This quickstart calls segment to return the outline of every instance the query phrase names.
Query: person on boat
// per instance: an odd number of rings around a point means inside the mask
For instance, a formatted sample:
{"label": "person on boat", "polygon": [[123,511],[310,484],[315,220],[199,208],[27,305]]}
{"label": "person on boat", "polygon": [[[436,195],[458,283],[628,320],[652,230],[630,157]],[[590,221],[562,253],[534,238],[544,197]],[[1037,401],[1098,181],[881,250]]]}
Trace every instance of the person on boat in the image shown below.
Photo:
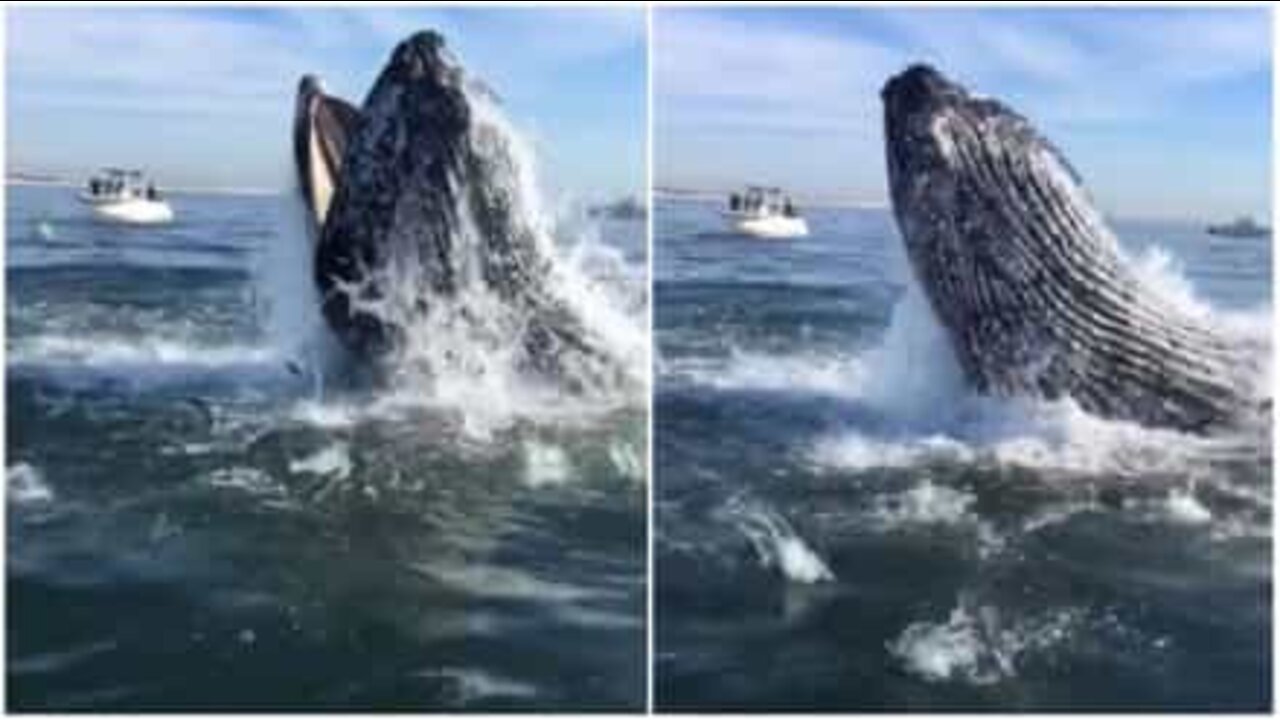
{"label": "person on boat", "polygon": [[729,200],[730,210],[736,212],[740,210],[742,205],[742,197],[736,192],[731,194]]}
{"label": "person on boat", "polygon": [[793,204],[791,199],[788,195],[784,201],[783,214],[787,217],[795,217],[795,212]]}
{"label": "person on boat", "polygon": [[158,192],[155,187],[154,182],[149,182],[146,189],[146,199],[152,201],[158,200],[159,196]]}

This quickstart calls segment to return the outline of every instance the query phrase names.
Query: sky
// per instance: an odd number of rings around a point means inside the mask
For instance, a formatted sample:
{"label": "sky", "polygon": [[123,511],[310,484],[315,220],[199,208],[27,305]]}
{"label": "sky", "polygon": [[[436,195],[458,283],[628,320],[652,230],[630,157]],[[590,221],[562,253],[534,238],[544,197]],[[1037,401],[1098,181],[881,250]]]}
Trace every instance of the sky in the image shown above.
{"label": "sky", "polygon": [[882,203],[886,192],[879,90],[887,78],[913,62],[927,61],[976,92],[1000,98],[1027,117],[1070,159],[1103,212],[1134,217],[1216,218],[1244,213],[1266,215],[1270,204],[1270,17],[1266,9],[1097,9],[803,8],[659,8],[653,14],[654,182],[659,186],[722,190],[753,182],[784,185],[798,195]]}
{"label": "sky", "polygon": [[455,8],[387,7],[368,9],[358,7],[10,8],[7,13],[7,162],[9,172],[52,173],[79,179],[102,165],[143,166],[164,186],[281,189],[292,187],[291,126],[297,80],[307,71],[321,75],[329,91],[360,103],[397,42],[423,27],[441,30],[454,54],[501,97],[511,119],[534,144],[544,185],[575,197],[599,199],[642,192],[646,188],[647,88],[646,16],[642,7],[574,8]]}

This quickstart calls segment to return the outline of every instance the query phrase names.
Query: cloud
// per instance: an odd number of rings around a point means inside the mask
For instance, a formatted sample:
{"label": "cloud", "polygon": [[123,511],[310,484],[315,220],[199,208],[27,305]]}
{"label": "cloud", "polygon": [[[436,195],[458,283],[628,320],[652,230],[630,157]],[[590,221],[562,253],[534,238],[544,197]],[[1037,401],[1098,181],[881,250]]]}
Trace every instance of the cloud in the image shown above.
{"label": "cloud", "polygon": [[[1114,154],[1120,134],[1134,142],[1127,149],[1150,156],[1175,144],[1180,153],[1206,153],[1225,126],[1245,131],[1231,147],[1214,149],[1218,153],[1263,156],[1256,146],[1269,142],[1263,124],[1269,121],[1270,23],[1266,10],[971,9],[969,8],[808,8],[786,11],[662,8],[654,10],[655,153],[659,182],[733,183],[732,175],[767,175],[792,186],[816,185],[851,187],[869,198],[883,198],[880,87],[889,76],[913,62],[928,61],[976,91],[995,94],[1023,112],[1072,153],[1079,150],[1085,158],[1103,158],[1108,137]],[[1123,176],[1102,179],[1102,184],[1159,185],[1149,179],[1138,180],[1136,167]],[[1195,141],[1195,149],[1178,145],[1174,137]],[[846,162],[837,164],[829,156],[843,153]],[[725,176],[716,180],[715,167],[723,165]],[[1231,167],[1253,167],[1243,160]]]}
{"label": "cloud", "polygon": [[[320,74],[330,91],[358,102],[367,91],[394,44],[418,28],[440,29],[471,71],[499,89],[519,125],[592,125],[603,138],[630,133],[643,140],[643,112],[629,125],[591,121],[600,115],[584,103],[560,113],[555,99],[586,79],[603,84],[621,68],[636,66],[641,81],[646,21],[640,6],[589,10],[402,6],[366,7],[14,8],[7,14],[7,83],[11,157],[65,167],[75,162],[94,163],[87,155],[137,154],[135,162],[168,167],[185,166],[188,176],[206,172],[211,158],[232,157],[248,143],[255,148],[244,155],[274,154],[291,121],[294,85],[303,73]],[[620,174],[584,166],[605,161],[580,158],[569,149],[568,173],[612,176]],[[259,182],[282,182],[283,169],[250,160]],[[161,152],[147,147],[146,134],[177,138]],[[68,147],[49,128],[56,123],[63,136],[73,128],[78,136]],[[106,128],[126,132],[130,137],[111,135]],[[93,144],[81,136],[99,135]]]}
{"label": "cloud", "polygon": [[867,116],[867,96],[874,97],[882,78],[894,67],[892,52],[878,45],[855,38],[841,38],[775,26],[761,27],[744,13],[727,16],[712,16],[696,12],[657,10],[655,17],[654,73],[656,93],[663,100],[655,108],[661,122],[716,126],[722,128],[772,127],[802,131],[833,131]]}
{"label": "cloud", "polygon": [[1269,22],[1264,12],[1203,10],[1197,11],[1060,11],[984,12],[957,9],[926,12],[898,11],[888,16],[903,36],[903,48],[912,48],[976,88],[999,88],[1012,99],[1034,109],[1041,118],[1059,124],[1094,125],[1156,117],[1169,111],[1170,105],[1200,90],[1203,85],[1270,70]]}
{"label": "cloud", "polygon": [[259,106],[278,96],[284,73],[304,65],[304,56],[268,30],[225,18],[192,16],[172,11],[104,12],[81,9],[49,10],[18,8],[10,11],[7,68],[10,92],[22,100],[97,107],[125,101],[137,108],[157,106],[171,109],[186,106],[195,112],[240,111],[246,104]]}
{"label": "cloud", "polygon": [[[1092,13],[978,11],[958,9],[843,10],[850,22],[817,27],[784,22],[751,10],[720,12],[658,9],[655,15],[655,85],[662,102],[657,111],[673,121],[713,101],[724,107],[737,106],[743,114],[738,124],[752,124],[746,114],[764,110],[764,125],[783,124],[767,110],[790,111],[796,127],[825,124],[814,117],[868,117],[878,113],[878,89],[889,75],[913,61],[926,60],[979,89],[1000,88],[1035,105],[1042,103],[1059,119],[1086,122],[1106,122],[1158,112],[1169,98],[1195,90],[1197,85],[1269,69],[1269,24],[1262,12],[1130,13],[1118,11]],[[722,109],[716,122],[725,125]]]}

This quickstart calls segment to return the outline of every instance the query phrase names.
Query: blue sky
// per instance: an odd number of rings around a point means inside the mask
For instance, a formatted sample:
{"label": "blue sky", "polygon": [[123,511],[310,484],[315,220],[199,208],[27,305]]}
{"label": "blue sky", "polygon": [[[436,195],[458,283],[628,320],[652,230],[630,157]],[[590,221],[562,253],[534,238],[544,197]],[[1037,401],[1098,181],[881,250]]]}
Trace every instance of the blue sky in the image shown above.
{"label": "blue sky", "polygon": [[965,9],[895,8],[656,8],[653,14],[655,184],[723,190],[749,180],[781,184],[800,194],[884,202],[885,188],[879,89],[887,77],[911,62],[925,59],[978,92],[1002,98],[1030,119],[1070,157],[1104,211],[1130,216],[1203,217],[1267,212],[1270,202],[1270,18],[1267,10]]}
{"label": "blue sky", "polygon": [[602,197],[642,191],[646,184],[646,20],[643,8],[359,8],[345,8],[10,8],[7,13],[8,169],[80,175],[103,164],[134,164],[150,169],[164,185],[179,186],[282,188],[292,182],[289,136],[296,80],[306,71],[321,74],[329,90],[359,103],[396,42],[421,27],[439,29],[465,64],[498,92],[514,122],[534,141],[544,184],[577,197]]}

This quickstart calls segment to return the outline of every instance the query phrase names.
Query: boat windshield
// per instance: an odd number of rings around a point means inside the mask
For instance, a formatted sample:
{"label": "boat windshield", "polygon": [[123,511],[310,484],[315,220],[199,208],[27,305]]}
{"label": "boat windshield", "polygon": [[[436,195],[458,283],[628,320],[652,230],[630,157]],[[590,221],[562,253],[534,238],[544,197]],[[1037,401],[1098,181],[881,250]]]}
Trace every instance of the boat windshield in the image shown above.
{"label": "boat windshield", "polygon": [[158,200],[160,195],[152,182],[144,182],[144,177],[141,171],[116,168],[105,168],[99,173],[91,177],[87,184],[90,196],[108,198],[144,198],[152,200]]}
{"label": "boat windshield", "polygon": [[742,213],[760,216],[772,216],[781,215],[787,217],[796,217],[797,213],[791,197],[783,193],[780,188],[750,186],[743,192],[734,192],[729,195],[729,211],[737,213]]}

